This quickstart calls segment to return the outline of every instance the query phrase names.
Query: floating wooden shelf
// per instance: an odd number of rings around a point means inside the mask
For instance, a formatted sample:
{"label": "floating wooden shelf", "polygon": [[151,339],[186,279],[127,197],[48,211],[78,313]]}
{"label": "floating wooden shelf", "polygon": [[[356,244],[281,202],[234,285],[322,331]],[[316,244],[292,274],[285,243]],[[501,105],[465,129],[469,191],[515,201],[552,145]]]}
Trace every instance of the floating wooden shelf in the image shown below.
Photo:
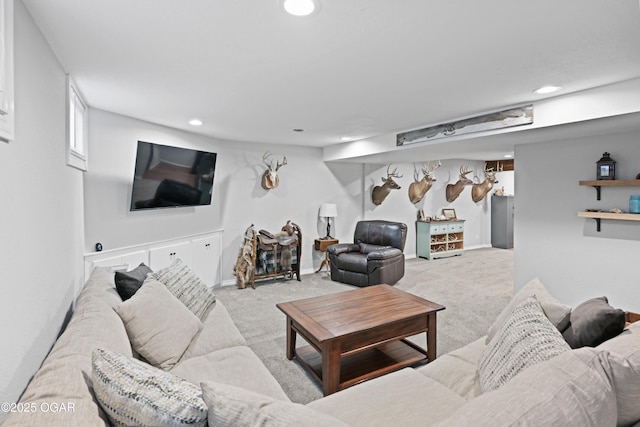
{"label": "floating wooden shelf", "polygon": [[611,187],[634,186],[640,186],[640,180],[581,180],[578,185],[585,186],[592,186],[596,189],[597,193],[597,200],[601,200],[601,187]]}
{"label": "floating wooden shelf", "polygon": [[634,221],[640,221],[640,214],[622,213],[600,212],[582,211],[577,213],[579,217],[590,218],[595,219],[597,224],[597,231],[600,232],[601,230],[600,220],[603,219],[611,220]]}

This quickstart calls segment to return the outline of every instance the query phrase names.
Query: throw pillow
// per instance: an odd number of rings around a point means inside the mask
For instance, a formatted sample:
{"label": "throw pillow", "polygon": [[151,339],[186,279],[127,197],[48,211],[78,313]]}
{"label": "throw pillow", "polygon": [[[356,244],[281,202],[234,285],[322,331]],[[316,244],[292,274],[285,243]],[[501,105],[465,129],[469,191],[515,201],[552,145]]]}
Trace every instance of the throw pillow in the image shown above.
{"label": "throw pillow", "polygon": [[182,260],[176,259],[171,265],[152,274],[154,278],[162,283],[188,308],[199,318],[201,319],[209,306],[215,302],[215,296],[209,289],[204,282],[202,282]]}
{"label": "throw pillow", "polygon": [[95,397],[113,424],[117,426],[145,425],[152,426],[206,426],[208,414],[207,406],[202,398],[201,389],[196,385],[167,372],[162,371],[137,360],[107,350],[97,349],[92,352],[92,380]]}
{"label": "throw pillow", "polygon": [[437,425],[450,427],[459,426],[489,427],[502,426],[614,426],[618,417],[616,405],[616,393],[611,382],[611,368],[598,352],[590,348],[567,351],[552,359],[533,366],[523,372],[503,387],[481,395],[461,407],[453,415]]}
{"label": "throw pillow", "polygon": [[128,299],[135,294],[135,293],[142,285],[147,276],[148,273],[152,273],[151,269],[143,263],[131,271],[115,271],[115,283],[117,291],[123,301]]}
{"label": "throw pillow", "polygon": [[204,400],[209,409],[208,421],[210,426],[223,427],[251,427],[255,426],[270,427],[298,426],[313,427],[346,427],[346,424],[332,416],[301,404],[279,400],[242,388],[215,382],[202,382],[201,387]]}
{"label": "throw pillow", "polygon": [[545,315],[539,303],[535,297],[530,297],[517,305],[482,353],[478,363],[478,371],[481,388],[484,392],[496,389],[505,384],[519,373],[529,367],[538,363],[552,358],[570,349],[560,333]]}
{"label": "throw pillow", "polygon": [[169,292],[163,284],[149,277],[138,291],[129,299],[115,306],[114,309],[122,319],[133,348],[137,352],[154,366],[169,370],[178,361],[202,326],[200,320]]}
{"label": "throw pillow", "polygon": [[535,296],[540,303],[545,314],[549,319],[553,325],[557,327],[560,332],[564,331],[569,323],[569,316],[571,312],[571,307],[562,304],[550,295],[540,280],[536,277],[530,281],[517,293],[503,310],[489,329],[487,333],[486,343],[489,343],[497,331],[513,310],[515,306],[530,296]]}
{"label": "throw pillow", "polygon": [[585,301],[573,310],[570,317],[570,326],[562,333],[568,344],[574,349],[586,346],[593,347],[597,346],[605,341],[618,335],[623,331],[625,324],[625,314],[623,310],[616,309],[609,305],[607,298],[603,296]]}

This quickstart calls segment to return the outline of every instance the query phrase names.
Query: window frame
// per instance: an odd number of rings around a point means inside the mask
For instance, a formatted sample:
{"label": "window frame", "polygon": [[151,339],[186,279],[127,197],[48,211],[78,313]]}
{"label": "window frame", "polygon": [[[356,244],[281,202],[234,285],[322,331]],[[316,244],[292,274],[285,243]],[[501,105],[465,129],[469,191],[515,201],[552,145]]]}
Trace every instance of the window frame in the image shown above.
{"label": "window frame", "polygon": [[[67,165],[86,172],[88,165],[88,107],[71,76],[67,76],[68,81],[66,117],[67,115],[67,135],[66,139],[67,161]],[[77,128],[79,123],[80,129]]]}

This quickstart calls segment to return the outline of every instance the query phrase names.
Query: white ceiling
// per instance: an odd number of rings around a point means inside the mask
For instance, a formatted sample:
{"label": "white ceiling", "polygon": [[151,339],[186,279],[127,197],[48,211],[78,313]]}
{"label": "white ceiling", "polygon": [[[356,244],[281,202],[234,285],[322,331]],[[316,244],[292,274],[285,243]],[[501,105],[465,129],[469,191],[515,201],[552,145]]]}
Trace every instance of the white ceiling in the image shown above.
{"label": "white ceiling", "polygon": [[[418,0],[320,0],[320,10],[308,17],[292,17],[283,11],[278,0],[23,0],[63,65],[73,77],[90,106],[152,122],[228,140],[323,147],[341,142],[341,136],[357,139],[433,125],[543,99],[531,91],[549,83],[564,87],[556,96],[640,77],[640,8],[637,0],[543,0],[531,1],[495,0],[434,1]],[[197,116],[205,125],[195,129],[186,122]]]}

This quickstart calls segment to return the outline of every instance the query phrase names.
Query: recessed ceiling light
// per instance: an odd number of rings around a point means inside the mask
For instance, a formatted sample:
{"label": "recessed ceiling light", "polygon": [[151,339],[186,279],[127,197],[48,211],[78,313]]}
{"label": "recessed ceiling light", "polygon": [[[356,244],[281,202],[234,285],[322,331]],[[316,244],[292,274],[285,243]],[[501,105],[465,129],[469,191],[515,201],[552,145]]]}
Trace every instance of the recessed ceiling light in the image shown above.
{"label": "recessed ceiling light", "polygon": [[290,14],[296,16],[306,16],[311,14],[315,10],[316,6],[313,0],[284,0],[283,6],[286,11]]}
{"label": "recessed ceiling light", "polygon": [[203,125],[203,122],[201,120],[197,119],[193,119],[189,121],[189,124],[193,126],[199,126]]}
{"label": "recessed ceiling light", "polygon": [[549,86],[544,86],[534,90],[534,93],[539,94],[547,94],[555,92],[561,89],[561,87],[559,86],[547,85]]}
{"label": "recessed ceiling light", "polygon": [[342,141],[349,141],[353,138],[346,136],[344,136],[339,139]]}
{"label": "recessed ceiling light", "polygon": [[514,156],[511,154],[506,154],[505,153],[504,158],[511,158]]}

